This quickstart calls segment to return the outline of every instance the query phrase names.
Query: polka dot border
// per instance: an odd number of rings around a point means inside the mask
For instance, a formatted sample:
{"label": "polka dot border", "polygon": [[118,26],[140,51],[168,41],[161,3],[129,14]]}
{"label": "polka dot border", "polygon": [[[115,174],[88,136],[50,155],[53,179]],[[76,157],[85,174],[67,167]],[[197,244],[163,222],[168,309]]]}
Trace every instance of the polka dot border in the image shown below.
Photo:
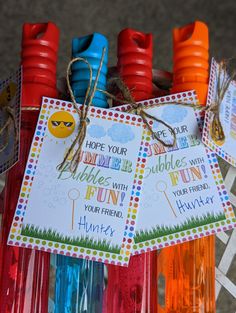
{"label": "polka dot border", "polygon": [[26,167],[25,173],[16,210],[12,226],[9,235],[8,244],[58,254],[86,259],[101,262],[114,264],[122,266],[128,266],[129,259],[131,254],[138,210],[144,170],[146,161],[147,148],[148,140],[150,140],[150,133],[144,127],[142,120],[139,116],[132,115],[125,112],[117,112],[112,110],[94,107],[90,107],[89,117],[98,118],[129,124],[142,128],[142,136],[136,166],[136,171],[132,188],[133,195],[131,195],[125,228],[123,242],[120,254],[110,253],[91,249],[87,249],[71,245],[58,243],[20,235],[29,196],[37,167],[38,160],[44,140],[45,132],[47,125],[51,110],[65,110],[71,113],[77,114],[73,107],[73,103],[50,98],[43,98],[42,106],[40,111],[39,118]]}
{"label": "polka dot border", "polygon": [[165,247],[171,246],[198,239],[211,235],[215,235],[216,233],[224,231],[231,230],[236,227],[236,218],[227,218],[226,220],[211,224],[202,226],[200,231],[196,228],[178,233],[173,234],[139,243],[135,243],[133,247],[133,255],[137,255],[139,254],[164,248]]}
{"label": "polka dot border", "polygon": [[[234,227],[236,227],[236,220],[229,199],[227,192],[224,185],[223,180],[215,153],[206,148],[206,152],[208,157],[209,162],[212,166],[217,172],[216,180],[216,184],[220,195],[226,218],[222,221],[213,223],[192,229],[169,235],[158,238],[151,239],[147,241],[138,243],[134,243],[133,248],[133,253],[134,255],[151,251],[178,244],[200,238],[220,232],[232,229]],[[198,100],[195,91],[190,91],[188,92],[180,93],[171,95],[164,97],[153,99],[151,99],[138,103],[148,108],[158,104],[167,101],[192,102],[190,101],[198,102]],[[195,110],[195,114],[198,124],[201,133],[202,133],[205,114],[204,111]],[[132,107],[128,105],[124,105],[120,107],[116,107],[115,109],[120,111],[124,111]],[[224,192],[220,192],[221,189]]]}

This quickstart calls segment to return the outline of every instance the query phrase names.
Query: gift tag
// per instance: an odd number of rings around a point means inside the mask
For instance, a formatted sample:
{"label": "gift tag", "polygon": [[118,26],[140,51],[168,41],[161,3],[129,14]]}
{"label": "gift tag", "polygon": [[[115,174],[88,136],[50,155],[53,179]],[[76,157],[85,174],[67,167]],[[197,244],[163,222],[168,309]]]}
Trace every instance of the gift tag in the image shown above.
{"label": "gift tag", "polygon": [[[234,167],[236,166],[236,148],[235,150],[236,142],[236,82],[232,81],[230,84],[220,105],[219,112],[219,116],[223,129],[225,137],[224,139],[219,141],[213,140],[211,133],[212,122],[213,118],[213,113],[209,111],[206,112],[202,140],[204,144],[205,144],[219,156]],[[212,60],[209,85],[207,104],[210,106],[214,100],[216,95],[217,87],[217,82],[219,75],[219,65],[214,58]],[[222,83],[223,77],[223,71],[220,78]]]}
{"label": "gift tag", "polygon": [[79,117],[71,103],[48,98],[44,98],[29,157],[14,218],[9,237],[9,244],[82,258],[90,260],[127,266],[131,252],[140,195],[146,158],[146,144],[149,139],[140,117],[110,110],[91,107],[88,116],[89,122],[85,139],[83,143],[78,167],[76,173],[71,173],[68,161],[59,172],[58,166],[63,160],[65,155],[78,133]]}
{"label": "gift tag", "polygon": [[[164,102],[171,101],[190,103],[196,103],[193,92],[187,92],[142,102],[146,111],[151,115],[160,119],[172,127],[176,135],[176,146],[169,148],[165,147],[158,141],[153,139],[149,142],[147,154],[147,163],[145,169],[140,207],[133,249],[133,253],[137,254],[161,248],[210,235],[236,226],[236,221],[222,177],[215,153],[206,148],[202,143],[199,128],[202,129],[204,113],[190,107],[178,105],[157,105]],[[169,129],[161,124],[150,120],[153,130],[161,140],[168,144],[174,141]],[[124,106],[122,111],[128,107]]]}
{"label": "gift tag", "polygon": [[0,174],[1,174],[8,170],[18,161],[19,155],[19,140],[20,118],[20,108],[21,86],[21,69],[19,69],[7,79],[1,82],[0,83]]}

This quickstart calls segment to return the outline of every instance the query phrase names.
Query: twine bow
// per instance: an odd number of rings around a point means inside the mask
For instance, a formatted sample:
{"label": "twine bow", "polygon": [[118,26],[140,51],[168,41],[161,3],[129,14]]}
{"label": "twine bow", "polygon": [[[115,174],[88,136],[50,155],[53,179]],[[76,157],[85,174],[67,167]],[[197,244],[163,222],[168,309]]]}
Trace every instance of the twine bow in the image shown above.
{"label": "twine bow", "polygon": [[[224,143],[225,139],[225,137],[219,114],[220,106],[228,89],[230,84],[236,77],[236,73],[235,69],[230,75],[227,71],[227,66],[229,62],[229,60],[224,60],[219,63],[219,73],[217,77],[216,89],[215,98],[212,102],[207,109],[211,112],[213,113],[213,117],[212,122],[210,126],[210,134],[212,138],[216,143],[220,145]],[[221,78],[221,77],[223,73],[223,77],[221,81]]]}
{"label": "twine bow", "polygon": [[16,93],[17,87],[15,83],[11,82],[2,92],[0,96],[0,111],[7,116],[6,121],[0,128],[0,137],[2,136],[5,130],[7,131],[7,135],[5,136],[3,145],[0,148],[0,153],[2,153],[7,147],[9,143],[10,129],[11,124],[13,124],[15,137],[14,136],[15,143],[18,139],[18,135],[17,122],[15,116],[14,109],[10,107],[10,102],[14,97]]}
{"label": "twine bow", "polygon": [[[72,144],[66,153],[64,158],[62,162],[58,167],[59,170],[62,170],[66,163],[69,157],[73,152],[76,145],[78,145],[76,150],[71,159],[69,168],[71,172],[75,173],[77,169],[80,160],[80,156],[83,143],[86,136],[87,130],[87,126],[89,122],[88,115],[89,109],[92,103],[95,93],[98,89],[97,88],[98,81],[104,60],[106,49],[104,46],[101,59],[95,81],[92,87],[92,73],[93,75],[92,69],[89,63],[86,59],[79,57],[72,59],[69,63],[67,69],[67,74],[66,79],[69,92],[74,108],[80,117],[80,122],[79,126],[78,133]],[[84,101],[80,109],[76,102],[70,83],[70,71],[71,67],[74,63],[79,61],[84,62],[88,67],[90,76],[89,77],[89,82]]]}
{"label": "twine bow", "polygon": [[[154,138],[164,146],[167,147],[174,147],[176,143],[176,135],[172,127],[162,120],[148,113],[144,110],[145,108],[144,106],[140,104],[135,102],[134,98],[132,96],[132,90],[127,87],[122,79],[118,77],[111,79],[110,82],[111,83],[115,84],[116,86],[122,94],[123,99],[120,99],[107,92],[105,92],[108,96],[118,102],[129,104],[132,107],[125,112],[129,113],[139,115],[142,119],[145,125],[151,133],[153,137]],[[171,135],[173,136],[173,140],[172,143],[166,142],[160,139],[153,130],[149,123],[147,119],[153,120],[163,125],[170,130]],[[164,104],[171,104],[170,102],[166,103]]]}

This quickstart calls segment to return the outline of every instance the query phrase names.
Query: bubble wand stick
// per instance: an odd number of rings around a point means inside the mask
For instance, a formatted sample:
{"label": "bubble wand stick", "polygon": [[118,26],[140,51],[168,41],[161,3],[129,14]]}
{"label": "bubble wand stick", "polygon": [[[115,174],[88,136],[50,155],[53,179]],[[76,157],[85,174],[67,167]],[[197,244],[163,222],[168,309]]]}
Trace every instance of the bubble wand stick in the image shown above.
{"label": "bubble wand stick", "polygon": [[79,198],[79,194],[80,195],[78,190],[76,189],[71,189],[68,193],[68,197],[69,197],[71,201],[72,199],[72,221],[71,228],[73,231],[74,227],[74,223],[75,207],[75,201]]}
{"label": "bubble wand stick", "polygon": [[[131,256],[128,268],[124,268],[112,265],[108,265],[108,284],[105,292],[104,307],[103,313],[130,313],[153,312],[157,312],[157,251],[153,251],[141,255]],[[118,70],[121,77],[125,84],[131,91],[133,98],[137,101],[148,99],[153,96],[152,77],[152,68],[153,40],[151,34],[146,34],[130,29],[125,29],[118,35]]]}
{"label": "bubble wand stick", "polygon": [[[101,263],[58,255],[57,254],[56,259],[57,266],[56,271],[55,298],[55,313],[81,312],[94,313],[102,313],[102,308],[104,281],[104,265]],[[101,60],[103,49],[105,47],[106,51],[98,82],[97,89],[106,90],[106,82],[108,55],[108,41],[104,36],[98,33],[82,37],[73,39],[72,44],[72,58],[80,57],[88,60],[93,71],[92,83],[94,84]],[[86,64],[80,62],[76,62],[72,65],[71,86],[77,103],[83,103],[89,83],[89,70]],[[93,105],[104,108],[108,107],[105,94],[97,90],[93,99]],[[77,190],[77,197],[74,192],[70,191],[70,197],[73,202],[73,208],[79,192]],[[74,225],[74,216],[72,207],[72,229]]]}
{"label": "bubble wand stick", "polygon": [[[159,255],[158,262],[158,268],[159,274],[165,277],[165,307],[159,307],[159,312],[172,313],[188,312],[201,313],[215,313],[215,236],[210,236],[174,246],[162,249]],[[208,71],[209,66],[208,62],[209,52],[208,54],[209,43],[207,26],[203,22],[196,21],[196,22],[173,31],[174,47],[174,79],[172,92],[180,92],[195,89],[200,103],[205,105],[207,96],[209,72]]]}
{"label": "bubble wand stick", "polygon": [[163,181],[159,181],[156,185],[156,187],[157,191],[162,192],[164,195],[171,209],[174,216],[177,217],[175,210],[172,205],[168,197],[166,192],[167,188],[167,184]]}

